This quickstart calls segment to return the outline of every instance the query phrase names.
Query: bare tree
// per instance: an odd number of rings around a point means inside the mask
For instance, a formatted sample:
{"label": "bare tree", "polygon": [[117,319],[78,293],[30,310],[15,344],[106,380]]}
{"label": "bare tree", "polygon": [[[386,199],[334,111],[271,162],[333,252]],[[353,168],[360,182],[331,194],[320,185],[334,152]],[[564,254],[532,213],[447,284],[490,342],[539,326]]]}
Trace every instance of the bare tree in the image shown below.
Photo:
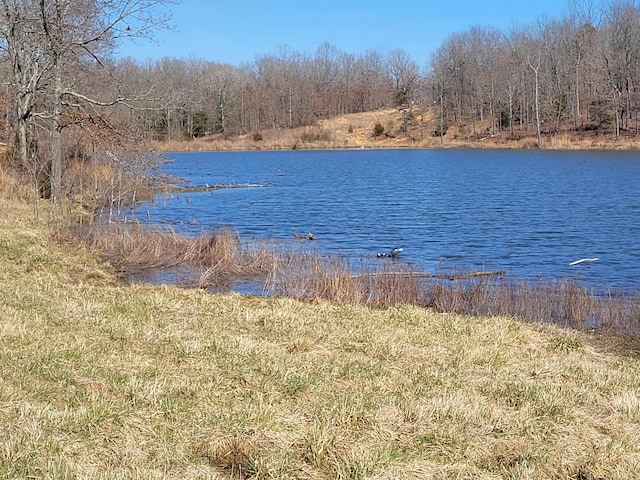
{"label": "bare tree", "polygon": [[605,47],[603,51],[603,56],[605,68],[611,93],[611,103],[615,121],[615,130],[616,136],[620,135],[622,129],[627,127],[626,123],[633,110],[637,110],[636,101],[638,85],[640,81],[640,55],[637,50],[640,45],[640,11],[635,1],[623,0],[614,3],[610,8],[603,29]]}
{"label": "bare tree", "polygon": [[414,99],[413,94],[419,79],[419,69],[417,65],[403,49],[395,49],[389,55],[387,61],[388,68],[391,76],[394,82],[394,106],[403,113],[403,123],[402,130],[406,132],[408,129],[408,122],[411,115],[411,107]]}
{"label": "bare tree", "polygon": [[444,138],[447,128],[446,124],[447,100],[449,97],[449,92],[453,83],[454,72],[447,41],[432,55],[430,66],[430,75],[435,98],[434,103],[438,104],[439,108],[438,121],[438,126],[433,135],[440,137],[441,144],[444,144]]}
{"label": "bare tree", "polygon": [[384,61],[381,55],[378,52],[370,51],[360,57],[356,63],[356,71],[354,77],[354,86],[353,93],[357,111],[365,111],[374,110],[390,104],[392,96],[385,93],[389,82],[386,75]]}
{"label": "bare tree", "polygon": [[395,92],[394,98],[396,106],[400,106],[405,105],[411,102],[413,90],[417,83],[419,76],[419,69],[417,65],[405,51],[401,49],[394,49],[388,56],[387,63],[390,74],[393,79]]}
{"label": "bare tree", "polygon": [[333,98],[332,92],[335,87],[335,82],[337,81],[340,64],[340,59],[342,52],[332,44],[325,42],[317,48],[312,64],[311,72],[314,89],[314,96],[315,100],[314,113],[320,118],[326,118],[337,114],[339,109]]}
{"label": "bare tree", "polygon": [[[100,70],[115,82],[116,78],[110,70],[108,58],[117,42],[126,38],[148,38],[155,29],[166,25],[167,17],[162,7],[172,0],[0,0],[3,15],[0,30],[0,44],[6,51],[14,71],[13,83],[17,93],[17,117],[22,118],[17,124],[20,159],[23,164],[30,163],[25,132],[29,121],[34,117],[50,120],[49,131],[51,139],[51,199],[58,203],[61,195],[63,114],[71,109],[90,113],[90,108],[112,106],[127,100],[118,95],[105,98],[93,94],[79,81],[86,72]],[[39,101],[42,109],[36,112],[34,108]]]}
{"label": "bare tree", "polygon": [[49,86],[51,73],[51,65],[44,54],[43,34],[38,17],[37,2],[33,1],[7,0],[1,0],[2,17],[0,25],[0,46],[4,52],[11,67],[12,77],[10,81],[14,90],[15,100],[15,127],[18,144],[18,155],[23,168],[31,167],[28,134],[29,124],[36,112],[36,104],[40,95]]}
{"label": "bare tree", "polygon": [[540,111],[540,75],[539,75],[541,64],[541,52],[542,51],[538,50],[537,55],[537,60],[535,64],[532,62],[531,58],[528,58],[528,64],[534,73],[535,83],[534,99],[535,105],[536,130],[537,134],[537,145],[539,149],[542,145],[541,144],[541,134]]}

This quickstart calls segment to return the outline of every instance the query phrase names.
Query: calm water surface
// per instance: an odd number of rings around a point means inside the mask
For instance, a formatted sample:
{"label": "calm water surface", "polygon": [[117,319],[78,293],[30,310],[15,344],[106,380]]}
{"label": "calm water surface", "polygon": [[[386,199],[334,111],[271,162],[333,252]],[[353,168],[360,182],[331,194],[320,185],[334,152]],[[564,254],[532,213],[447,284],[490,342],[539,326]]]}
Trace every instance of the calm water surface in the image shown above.
{"label": "calm water surface", "polygon": [[[269,188],[238,188],[158,197],[151,203],[142,205],[134,212],[139,220],[151,222],[183,222],[171,228],[192,235],[229,225],[244,237],[292,240],[292,231],[302,235],[312,231],[317,240],[306,244],[321,253],[326,252],[379,261],[375,254],[402,246],[402,259],[431,271],[501,269],[518,278],[537,279],[577,278],[597,289],[640,290],[640,152],[569,152],[482,150],[365,150],[361,151],[309,151],[205,153],[169,153],[170,162],[162,168],[166,173],[187,179],[191,185],[259,183],[270,184]],[[600,258],[597,262],[568,265],[581,258]]]}

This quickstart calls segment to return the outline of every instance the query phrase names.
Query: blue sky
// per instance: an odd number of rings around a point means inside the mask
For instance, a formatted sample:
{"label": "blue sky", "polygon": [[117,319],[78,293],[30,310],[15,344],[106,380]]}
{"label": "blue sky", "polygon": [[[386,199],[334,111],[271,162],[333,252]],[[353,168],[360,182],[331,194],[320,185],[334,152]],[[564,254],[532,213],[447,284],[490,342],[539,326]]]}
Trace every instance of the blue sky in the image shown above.
{"label": "blue sky", "polygon": [[155,42],[123,43],[118,55],[128,56],[141,61],[166,57],[181,58],[195,58],[237,65],[255,60],[256,55],[274,53],[280,46],[287,46],[296,51],[312,54],[323,42],[328,42],[345,52],[359,54],[371,50],[385,54],[397,48],[403,49],[421,66],[426,65],[431,54],[449,34],[465,30],[474,25],[491,26],[507,31],[513,24],[530,25],[540,18],[558,18],[566,11],[567,5],[563,0],[540,0],[523,2],[515,0],[233,0],[183,0],[170,7],[173,29],[158,31]]}

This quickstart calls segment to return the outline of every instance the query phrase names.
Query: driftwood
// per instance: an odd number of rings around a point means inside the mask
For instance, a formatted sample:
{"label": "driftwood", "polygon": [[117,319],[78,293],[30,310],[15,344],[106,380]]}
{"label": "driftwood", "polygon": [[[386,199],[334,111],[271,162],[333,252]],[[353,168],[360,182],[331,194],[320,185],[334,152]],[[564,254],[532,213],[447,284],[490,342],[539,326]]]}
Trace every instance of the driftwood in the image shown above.
{"label": "driftwood", "polygon": [[309,232],[307,234],[301,235],[298,234],[294,232],[291,232],[295,239],[308,240],[315,240],[315,237],[313,233]]}
{"label": "driftwood", "polygon": [[507,272],[500,270],[495,271],[484,271],[468,272],[456,274],[446,274],[422,272],[377,272],[354,275],[355,278],[364,277],[400,276],[402,277],[429,278],[455,281],[458,280],[481,277],[498,276],[504,276]]}
{"label": "driftwood", "polygon": [[379,258],[396,258],[403,252],[403,248],[394,248],[388,252],[380,253],[379,252],[376,256]]}
{"label": "driftwood", "polygon": [[175,192],[186,193],[192,193],[212,191],[224,189],[241,188],[260,188],[271,187],[274,185],[270,183],[262,183],[220,184],[212,185],[207,183],[203,185],[183,185],[179,186],[175,185],[169,188],[171,190]]}
{"label": "driftwood", "polygon": [[570,263],[569,262],[569,266],[572,266],[580,264],[586,262],[595,262],[599,260],[599,258],[584,258],[577,260]]}
{"label": "driftwood", "polygon": [[181,220],[175,220],[161,219],[158,223],[165,225],[182,225],[186,223],[189,225],[197,225],[197,220],[195,219],[190,219],[189,221],[185,222]]}

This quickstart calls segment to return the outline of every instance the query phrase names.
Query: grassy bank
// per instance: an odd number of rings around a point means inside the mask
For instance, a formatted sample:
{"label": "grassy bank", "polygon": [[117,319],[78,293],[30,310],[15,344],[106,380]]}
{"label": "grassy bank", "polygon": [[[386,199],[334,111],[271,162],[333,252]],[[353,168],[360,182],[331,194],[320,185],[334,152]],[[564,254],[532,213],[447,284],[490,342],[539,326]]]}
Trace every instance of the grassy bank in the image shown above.
{"label": "grassy bank", "polygon": [[202,290],[120,285],[114,270],[86,249],[50,243],[48,224],[55,218],[44,203],[35,210],[33,198],[18,199],[14,190],[0,199],[0,478],[511,478],[640,479],[640,345],[634,340],[522,322],[509,317],[468,317],[404,305],[382,310],[362,306],[231,295],[211,295]]}
{"label": "grassy bank", "polygon": [[573,126],[566,125],[558,131],[543,131],[541,147],[537,146],[537,133],[532,129],[516,129],[513,133],[505,131],[491,133],[488,121],[450,126],[444,136],[433,135],[439,124],[438,112],[431,108],[413,108],[410,121],[405,126],[404,113],[396,109],[388,109],[344,115],[321,120],[313,125],[288,129],[278,128],[227,137],[220,134],[179,141],[151,142],[150,149],[163,152],[182,151],[286,150],[295,149],[404,148],[477,148],[533,149],[538,148],[553,150],[629,150],[638,148],[638,136],[628,132],[618,137],[598,131],[576,130]]}

